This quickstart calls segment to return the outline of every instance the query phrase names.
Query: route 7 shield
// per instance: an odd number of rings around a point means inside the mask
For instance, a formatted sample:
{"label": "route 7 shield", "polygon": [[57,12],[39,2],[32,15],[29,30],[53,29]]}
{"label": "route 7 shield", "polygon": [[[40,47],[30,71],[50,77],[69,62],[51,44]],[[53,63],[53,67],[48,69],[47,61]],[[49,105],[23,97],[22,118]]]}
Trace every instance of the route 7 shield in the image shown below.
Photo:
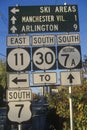
{"label": "route 7 shield", "polygon": [[22,101],[20,102],[9,102],[8,104],[9,108],[7,118],[8,116],[9,121],[13,122],[20,123],[30,120],[32,115],[30,105],[31,107],[31,102],[29,101]]}

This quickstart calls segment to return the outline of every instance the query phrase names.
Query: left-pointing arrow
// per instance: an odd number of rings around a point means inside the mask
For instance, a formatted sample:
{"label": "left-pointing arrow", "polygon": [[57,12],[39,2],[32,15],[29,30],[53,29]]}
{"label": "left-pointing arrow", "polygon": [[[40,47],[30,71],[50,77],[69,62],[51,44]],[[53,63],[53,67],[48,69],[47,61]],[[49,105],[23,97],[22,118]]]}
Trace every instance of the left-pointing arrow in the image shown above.
{"label": "left-pointing arrow", "polygon": [[14,15],[15,14],[20,11],[18,10],[20,9],[13,8],[12,7],[11,11]]}
{"label": "left-pointing arrow", "polygon": [[72,83],[73,83],[73,80],[74,78],[72,74],[70,74],[67,79],[69,79],[69,82]]}
{"label": "left-pointing arrow", "polygon": [[18,82],[27,82],[27,79],[18,79],[17,77],[12,80],[15,84],[18,84]]}

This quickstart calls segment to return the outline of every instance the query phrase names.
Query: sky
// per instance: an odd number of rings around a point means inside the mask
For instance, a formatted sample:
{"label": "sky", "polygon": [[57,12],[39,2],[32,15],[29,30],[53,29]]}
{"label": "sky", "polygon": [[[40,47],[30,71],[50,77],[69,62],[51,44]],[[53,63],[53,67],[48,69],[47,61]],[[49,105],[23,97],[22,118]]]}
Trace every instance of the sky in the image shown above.
{"label": "sky", "polygon": [[87,0],[0,0],[0,58],[6,58],[6,47],[7,49],[6,42],[6,38],[9,34],[8,33],[9,26],[8,28],[8,17],[9,19],[8,13],[8,9],[10,6],[14,6],[18,5],[23,6],[30,6],[45,5],[63,5],[65,3],[69,5],[77,5],[78,7],[79,22],[80,30],[79,35],[80,33],[80,42],[82,57],[83,59],[84,55],[87,55],[87,13],[86,15],[87,11]]}
{"label": "sky", "polygon": [[28,0],[0,0],[0,57],[4,58],[5,55],[6,57],[6,38],[8,35],[8,16],[9,18],[8,13],[8,7],[12,6],[16,6],[17,4],[21,6],[31,6],[35,5],[33,6],[38,5],[63,5],[65,3],[75,5],[73,4],[78,5],[79,22],[80,30],[80,43],[81,47],[82,57],[85,55],[87,55],[87,14],[86,16],[87,10],[87,2],[86,0],[82,1],[84,0],[65,0],[67,1],[63,0],[30,0],[32,1]]}

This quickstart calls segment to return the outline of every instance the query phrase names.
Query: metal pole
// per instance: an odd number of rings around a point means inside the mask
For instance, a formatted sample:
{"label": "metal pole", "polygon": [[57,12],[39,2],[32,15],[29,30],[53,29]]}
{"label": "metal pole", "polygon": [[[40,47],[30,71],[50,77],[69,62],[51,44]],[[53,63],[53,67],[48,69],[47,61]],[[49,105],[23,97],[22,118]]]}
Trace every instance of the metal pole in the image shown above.
{"label": "metal pole", "polygon": [[70,111],[70,126],[71,130],[75,129],[73,127],[73,112],[72,99],[72,86],[69,86],[69,99]]}
{"label": "metal pole", "polygon": [[18,124],[18,130],[23,130],[21,128],[21,124]]}

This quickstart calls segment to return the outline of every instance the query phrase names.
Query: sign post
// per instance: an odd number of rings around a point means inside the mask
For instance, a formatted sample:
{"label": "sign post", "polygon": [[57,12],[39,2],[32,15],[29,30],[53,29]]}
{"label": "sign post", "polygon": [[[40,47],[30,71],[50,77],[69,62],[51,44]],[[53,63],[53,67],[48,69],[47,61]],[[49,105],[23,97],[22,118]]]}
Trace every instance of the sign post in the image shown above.
{"label": "sign post", "polygon": [[69,130],[73,130],[74,129],[73,120],[73,111],[72,98],[72,86],[77,85],[81,85],[82,84],[81,81],[81,75],[80,71],[64,71],[66,72],[61,72],[60,75],[61,81],[61,85],[65,86],[69,86],[69,100],[70,114],[70,127],[71,129]]}
{"label": "sign post", "polygon": [[18,130],[21,130],[21,124],[18,124]]}
{"label": "sign post", "polygon": [[69,86],[69,101],[70,113],[70,124],[71,130],[73,130],[73,112],[72,99],[72,86]]}

